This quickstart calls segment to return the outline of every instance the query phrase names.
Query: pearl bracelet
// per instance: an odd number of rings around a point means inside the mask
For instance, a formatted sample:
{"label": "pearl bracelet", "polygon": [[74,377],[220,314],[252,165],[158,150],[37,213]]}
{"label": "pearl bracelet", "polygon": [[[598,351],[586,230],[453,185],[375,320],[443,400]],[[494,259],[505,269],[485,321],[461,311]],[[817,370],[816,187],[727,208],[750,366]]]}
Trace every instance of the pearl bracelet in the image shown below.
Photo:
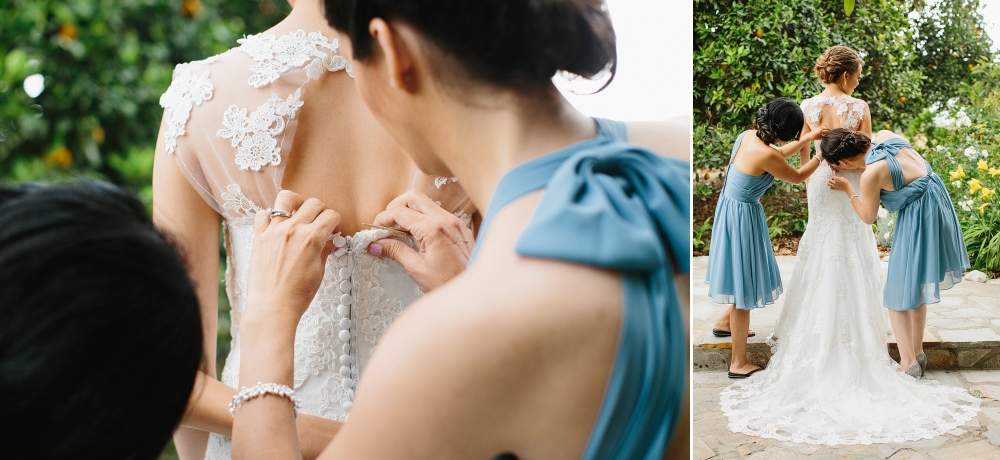
{"label": "pearl bracelet", "polygon": [[301,406],[301,401],[294,396],[294,390],[287,386],[275,383],[266,383],[258,382],[257,384],[249,388],[245,386],[234,396],[229,406],[229,411],[231,416],[235,417],[235,411],[240,405],[257,397],[269,394],[287,398],[293,403],[293,409],[295,417],[297,420]]}

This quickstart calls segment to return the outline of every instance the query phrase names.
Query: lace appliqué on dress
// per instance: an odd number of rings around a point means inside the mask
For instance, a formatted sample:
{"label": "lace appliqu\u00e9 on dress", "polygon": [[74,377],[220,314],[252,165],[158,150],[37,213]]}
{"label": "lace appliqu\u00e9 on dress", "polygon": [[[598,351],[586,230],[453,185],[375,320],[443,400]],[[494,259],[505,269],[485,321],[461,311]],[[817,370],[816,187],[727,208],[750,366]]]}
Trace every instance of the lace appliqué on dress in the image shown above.
{"label": "lace appliqu\u00e9 on dress", "polygon": [[373,280],[374,282],[357,291],[357,300],[356,309],[359,332],[369,343],[377,344],[391,323],[402,311],[404,306],[402,301],[396,298],[384,298],[384,291],[379,280],[386,263],[383,259],[367,258],[359,264],[358,269],[364,278]]}
{"label": "lace appliqu\u00e9 on dress", "polygon": [[196,76],[190,70],[190,64],[182,64],[175,67],[171,84],[159,101],[161,107],[165,109],[164,117],[167,129],[164,135],[166,153],[173,153],[176,149],[178,137],[186,134],[185,126],[189,119],[192,109],[213,97],[214,87],[210,79],[208,69]]}
{"label": "lace appliqu\u00e9 on dress", "polygon": [[277,37],[271,34],[259,34],[245,37],[237,41],[242,45],[238,48],[247,54],[257,62],[249,68],[255,73],[247,80],[255,89],[277,81],[283,73],[293,68],[300,67],[309,62],[306,72],[309,79],[318,79],[324,69],[330,71],[345,70],[353,79],[353,71],[348,61],[342,56],[336,54],[338,50],[338,41],[328,39],[318,32],[307,33],[303,29]]}
{"label": "lace appliqu\u00e9 on dress", "polygon": [[223,206],[226,211],[233,213],[235,217],[239,218],[246,217],[252,217],[262,209],[244,195],[241,188],[238,184],[231,184],[226,188],[227,192],[221,193],[221,197],[225,200]]}
{"label": "lace appliqu\u00e9 on dress", "polygon": [[281,149],[276,138],[284,131],[287,119],[294,119],[298,109],[304,104],[301,100],[301,88],[284,100],[275,94],[263,105],[247,117],[247,109],[232,104],[224,114],[223,124],[225,128],[218,131],[217,136],[231,140],[231,145],[238,148],[235,160],[240,170],[248,170],[258,171],[265,165],[278,165],[281,161]]}
{"label": "lace appliqu\u00e9 on dress", "polygon": [[815,128],[819,121],[824,106],[829,105],[836,107],[838,117],[840,117],[845,128],[856,130],[860,129],[860,123],[864,116],[864,110],[867,104],[862,100],[845,95],[833,97],[819,95],[802,102],[802,109],[807,120],[811,128]]}
{"label": "lace appliqu\u00e9 on dress", "polygon": [[457,177],[444,177],[436,176],[434,180],[434,184],[437,189],[439,189],[450,182],[453,183],[457,182]]}

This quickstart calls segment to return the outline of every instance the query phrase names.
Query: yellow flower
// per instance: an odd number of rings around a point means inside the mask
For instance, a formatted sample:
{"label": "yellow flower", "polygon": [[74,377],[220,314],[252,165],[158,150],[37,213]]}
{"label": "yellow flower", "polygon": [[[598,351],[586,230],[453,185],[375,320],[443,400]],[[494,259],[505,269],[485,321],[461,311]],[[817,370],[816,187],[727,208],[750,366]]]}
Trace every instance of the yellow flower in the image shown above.
{"label": "yellow flower", "polygon": [[985,160],[978,160],[977,165],[978,169],[981,170],[985,171],[989,170],[989,166]]}
{"label": "yellow flower", "polygon": [[955,180],[961,179],[965,177],[966,176],[963,169],[963,166],[959,166],[957,170],[949,173],[952,179]]}
{"label": "yellow flower", "polygon": [[45,160],[46,165],[50,167],[59,166],[67,170],[72,164],[73,157],[71,152],[66,148],[61,146],[52,150],[46,155]]}
{"label": "yellow flower", "polygon": [[970,195],[975,194],[975,192],[981,189],[982,189],[981,182],[977,179],[974,178],[968,182],[970,189],[969,193]]}
{"label": "yellow flower", "polygon": [[978,209],[980,213],[985,213],[985,208],[991,204],[987,202],[985,203],[983,203]]}
{"label": "yellow flower", "polygon": [[980,199],[986,200],[993,196],[995,193],[995,189],[985,188],[986,187],[982,188]]}
{"label": "yellow flower", "polygon": [[1000,176],[1000,169],[990,167],[988,173],[992,176]]}

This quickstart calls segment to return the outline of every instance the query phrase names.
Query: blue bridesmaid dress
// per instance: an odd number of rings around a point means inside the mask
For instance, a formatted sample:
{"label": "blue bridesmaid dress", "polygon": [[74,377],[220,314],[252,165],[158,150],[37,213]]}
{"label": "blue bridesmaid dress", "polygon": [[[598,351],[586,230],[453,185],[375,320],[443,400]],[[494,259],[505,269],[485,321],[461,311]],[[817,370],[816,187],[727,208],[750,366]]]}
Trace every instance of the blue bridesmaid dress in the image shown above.
{"label": "blue bridesmaid dress", "polygon": [[[623,305],[620,334],[611,375],[596,422],[582,458],[586,460],[660,459],[674,432],[687,388],[688,362],[687,331],[673,278],[675,274],[690,271],[690,167],[688,162],[663,158],[641,147],[625,143],[627,136],[624,123],[597,118],[598,136],[528,161],[510,170],[499,182],[483,221],[480,235],[485,235],[494,216],[509,203],[526,194],[545,188],[544,194],[529,224],[518,238],[515,249],[518,254],[595,266],[621,272]],[[475,260],[482,237],[477,242],[469,264]]]}
{"label": "blue bridesmaid dress", "polygon": [[907,184],[896,155],[900,149],[913,149],[907,142],[898,137],[881,143],[875,143],[864,158],[867,165],[885,159],[895,191],[882,190],[879,195],[883,206],[889,211],[898,211],[890,254],[887,280],[884,289],[883,303],[886,308],[896,311],[917,309],[922,305],[940,302],[940,290],[951,288],[962,279],[963,271],[971,266],[959,223],[950,198],[943,183],[926,162],[927,174]]}
{"label": "blue bridesmaid dress", "polygon": [[766,218],[760,198],[774,183],[774,176],[767,172],[756,176],[745,174],[732,164],[746,132],[740,134],[734,145],[724,183],[716,209],[712,230],[709,259],[705,282],[710,284],[709,295],[713,302],[721,304],[735,304],[739,310],[750,310],[774,303],[783,291],[780,274],[769,236]]}

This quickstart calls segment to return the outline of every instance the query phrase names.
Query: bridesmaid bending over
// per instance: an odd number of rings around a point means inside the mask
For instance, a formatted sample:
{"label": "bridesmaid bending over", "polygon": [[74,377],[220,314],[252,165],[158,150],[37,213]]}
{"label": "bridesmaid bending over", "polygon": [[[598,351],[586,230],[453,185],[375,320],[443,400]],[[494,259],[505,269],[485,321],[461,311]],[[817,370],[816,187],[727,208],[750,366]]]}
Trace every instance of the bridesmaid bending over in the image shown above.
{"label": "bridesmaid bending over", "polygon": [[940,177],[933,172],[929,164],[901,137],[889,131],[877,132],[874,143],[862,133],[841,129],[830,130],[822,145],[822,155],[829,164],[848,169],[863,169],[860,193],[844,178],[834,177],[829,181],[830,188],[846,192],[861,220],[870,225],[876,221],[880,201],[887,210],[898,212],[882,303],[887,308],[900,353],[900,367],[913,377],[922,377],[926,368],[927,359],[922,347],[927,310],[926,305],[940,302],[940,290],[950,288],[962,280],[962,273],[971,266],[961,230],[950,198]]}
{"label": "bridesmaid bending over", "polygon": [[811,175],[821,163],[816,156],[797,169],[786,162],[787,158],[800,150],[811,141],[821,139],[827,131],[824,127],[811,131],[799,140],[782,149],[775,146],[775,142],[789,142],[799,136],[804,118],[800,106],[787,98],[778,98],[759,110],[755,122],[755,129],[741,133],[734,145],[724,185],[716,208],[707,273],[705,282],[711,284],[709,294],[713,302],[731,306],[716,322],[712,332],[719,337],[732,336],[732,357],[728,377],[739,379],[748,377],[762,368],[749,363],[746,351],[747,338],[754,335],[749,330],[749,311],[773,303],[783,291],[780,275],[769,236],[766,217],[759,199],[774,182],[775,178],[792,183],[801,183]]}

